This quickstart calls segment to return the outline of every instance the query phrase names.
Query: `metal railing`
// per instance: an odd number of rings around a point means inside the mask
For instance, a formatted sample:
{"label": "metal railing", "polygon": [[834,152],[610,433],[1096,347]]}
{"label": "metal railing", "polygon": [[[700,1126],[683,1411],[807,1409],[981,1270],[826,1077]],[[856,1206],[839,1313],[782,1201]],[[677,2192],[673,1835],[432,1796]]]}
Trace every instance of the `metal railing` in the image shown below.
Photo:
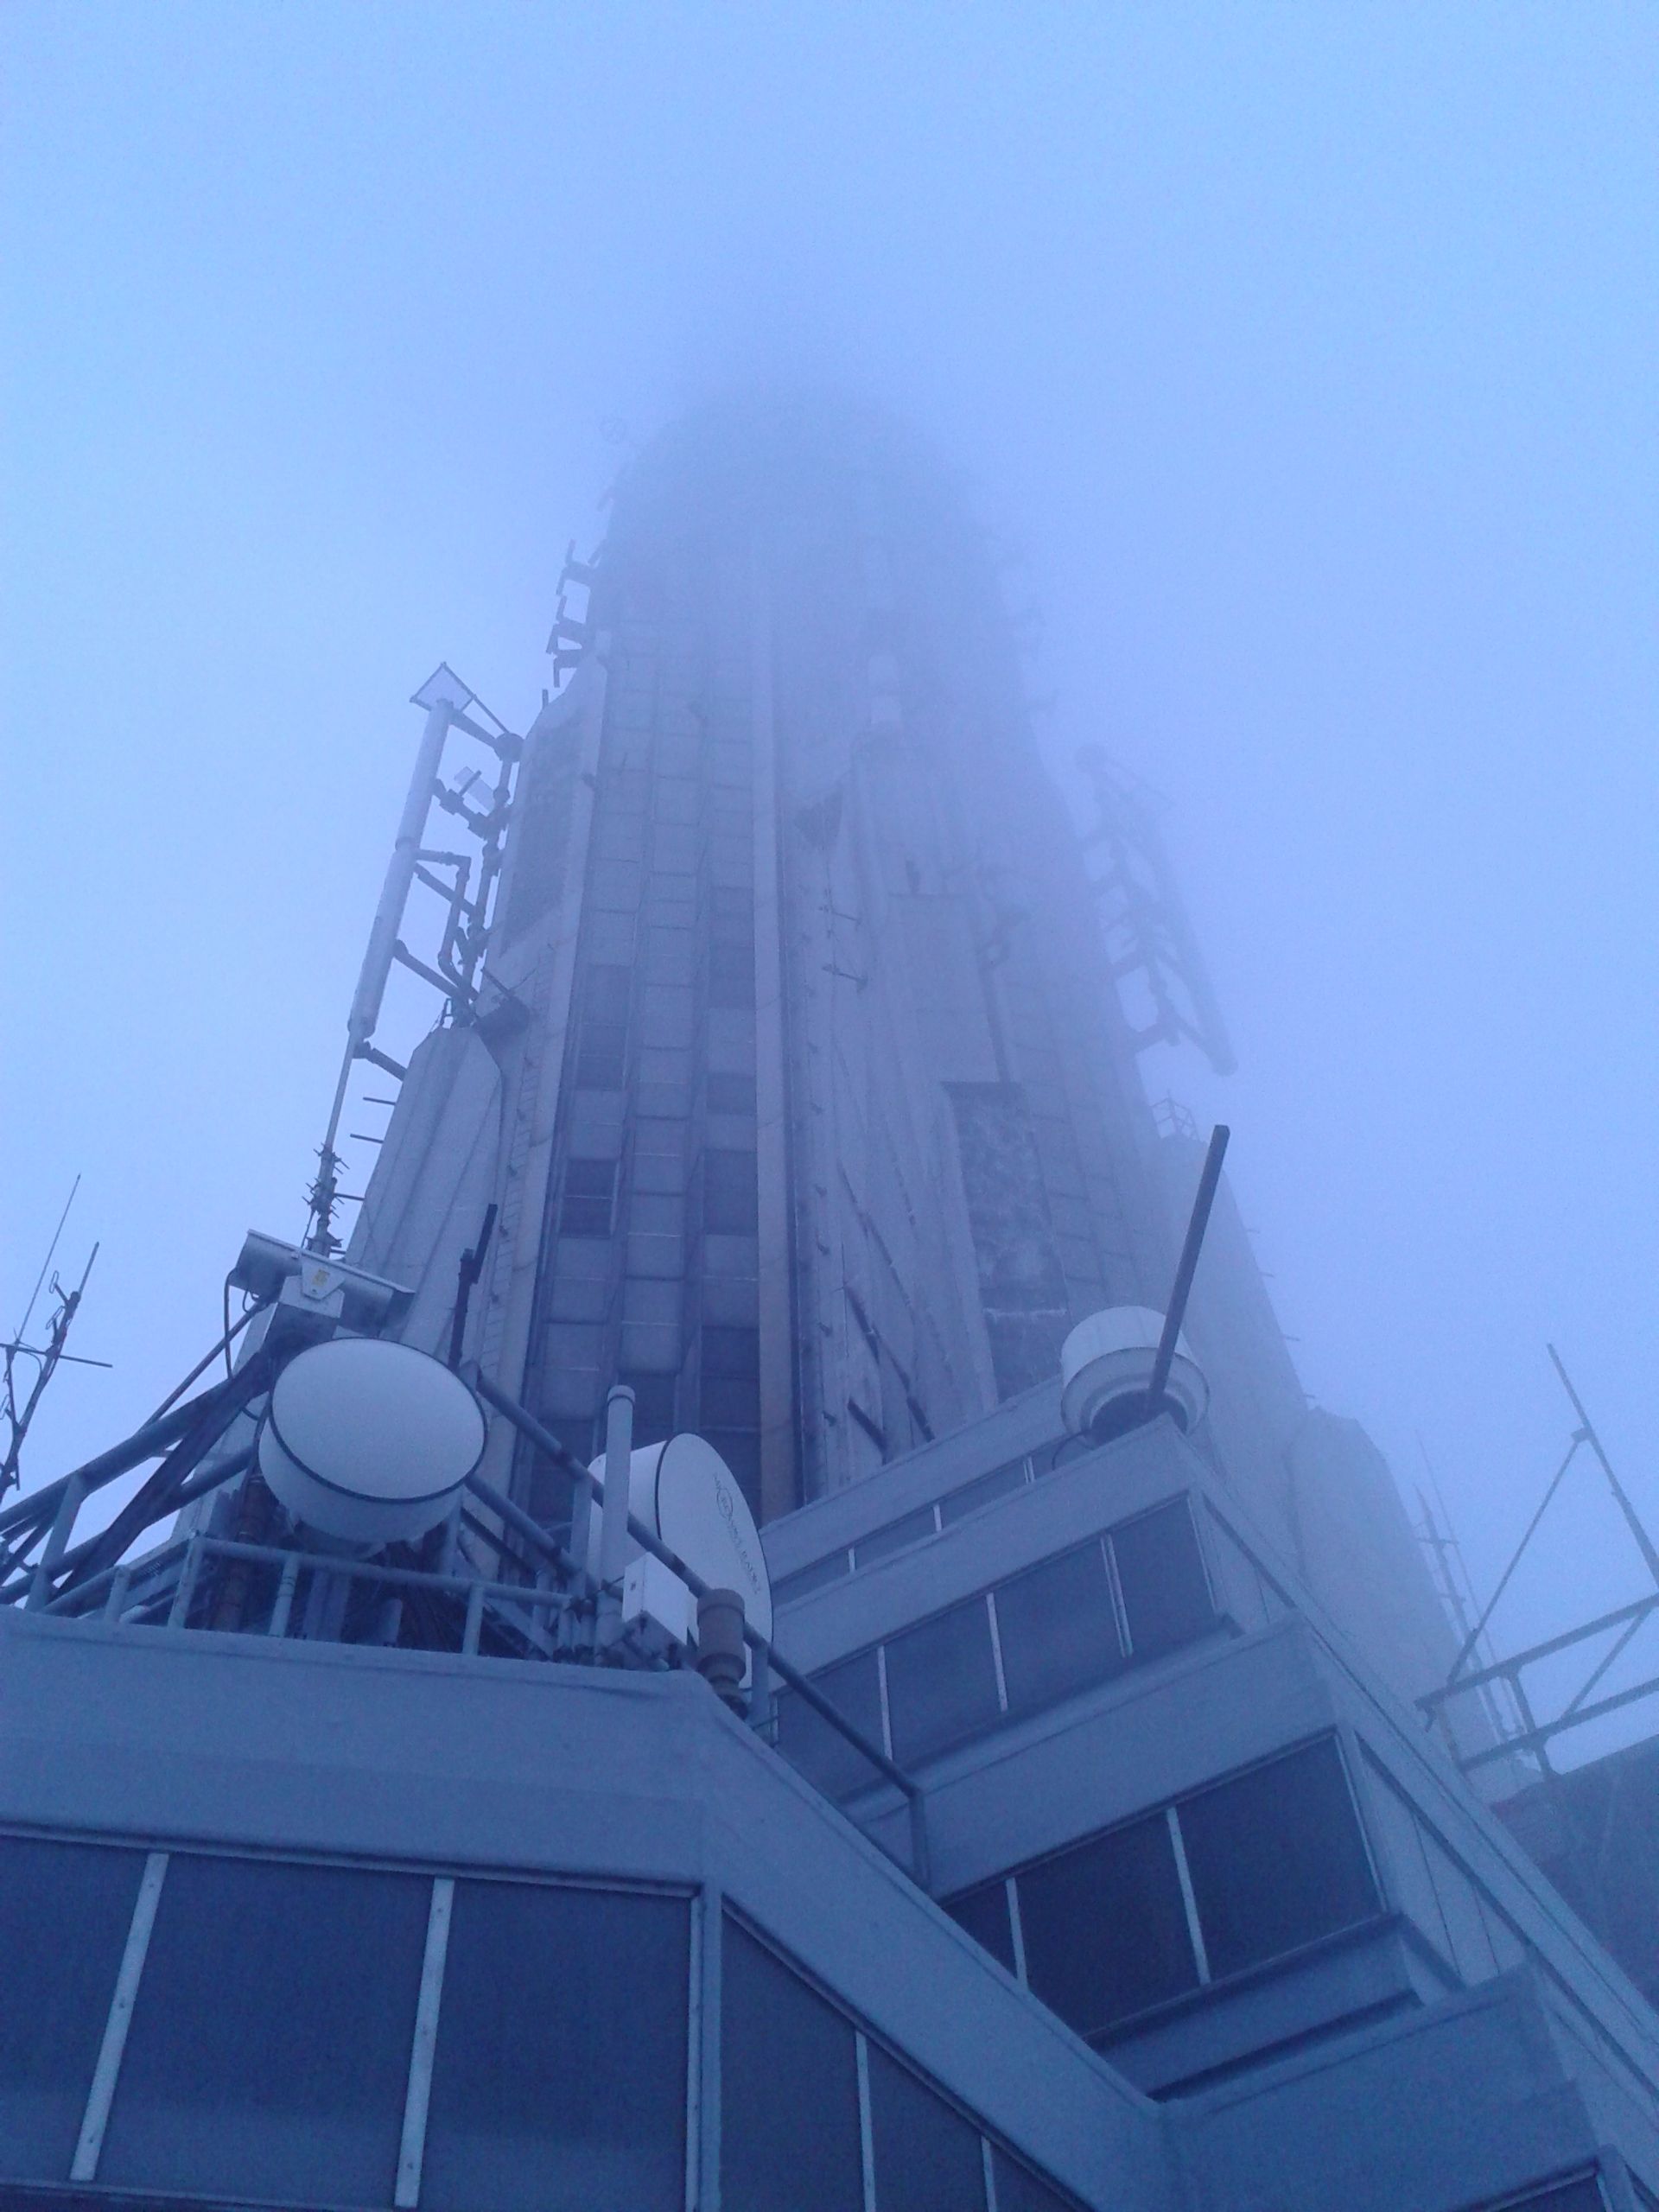
{"label": "metal railing", "polygon": [[[465,1514],[474,1533],[531,1578],[522,1582],[324,1554],[195,1530],[133,1560],[107,1556],[113,1543],[124,1550],[142,1528],[231,1483],[255,1465],[251,1446],[205,1466],[176,1465],[181,1446],[212,1431],[209,1451],[254,1395],[245,1372],[168,1412],[92,1461],[0,1513],[0,1599],[56,1617],[177,1627],[201,1625],[281,1637],[292,1633],[296,1592],[305,1580],[308,1608],[299,1633],[334,1640],[355,1588],[397,1598],[426,1592],[461,1617],[459,1650],[476,1655],[487,1618],[512,1656],[593,1661],[600,1586],[583,1565],[514,1502],[476,1474],[467,1482],[471,1498],[497,1525]],[[925,1889],[931,1880],[923,1786],[860,1730],[746,1620],[742,1634],[753,1656],[763,1719],[774,1677],[846,1741],[906,1802],[910,1872]],[[207,1564],[267,1570],[276,1583],[263,1626],[194,1618]],[[525,1409],[480,1374],[468,1378],[486,1402],[602,1503],[605,1485]],[[110,1528],[72,1547],[75,1521],[88,1498],[105,1485],[159,1455],[163,1465]],[[697,1601],[709,1595],[709,1585],[632,1513],[626,1521],[632,1541],[676,1574]],[[664,1667],[668,1662],[633,1650],[630,1663]],[[337,1600],[335,1633],[327,1627],[330,1591]],[[395,1643],[397,1630],[364,1640]]]}

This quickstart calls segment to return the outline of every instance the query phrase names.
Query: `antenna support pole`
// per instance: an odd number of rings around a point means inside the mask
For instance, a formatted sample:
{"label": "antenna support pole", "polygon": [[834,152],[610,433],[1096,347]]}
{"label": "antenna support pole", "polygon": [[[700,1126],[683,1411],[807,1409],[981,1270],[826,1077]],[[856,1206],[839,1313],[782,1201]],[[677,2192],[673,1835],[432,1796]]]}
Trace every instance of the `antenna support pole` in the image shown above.
{"label": "antenna support pole", "polygon": [[615,1642],[621,1630],[621,1584],[625,1569],[630,1503],[632,1419],[636,1395],[629,1386],[617,1382],[607,1393],[604,1491],[601,1540],[598,1642],[601,1649]]}
{"label": "antenna support pole", "polygon": [[1160,1412],[1197,1264],[1218,1184],[1230,1132],[1226,1125],[1214,1127],[1185,1236],[1147,1394],[1147,1419]]}

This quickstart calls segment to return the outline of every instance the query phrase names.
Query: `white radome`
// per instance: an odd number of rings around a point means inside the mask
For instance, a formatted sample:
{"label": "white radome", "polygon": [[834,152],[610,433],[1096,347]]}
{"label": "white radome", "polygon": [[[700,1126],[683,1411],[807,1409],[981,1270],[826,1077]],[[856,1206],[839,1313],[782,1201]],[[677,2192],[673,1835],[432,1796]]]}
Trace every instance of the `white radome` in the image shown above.
{"label": "white radome", "polygon": [[327,1537],[365,1547],[416,1539],[442,1519],[482,1456],[487,1425],[478,1401],[456,1375],[431,1356],[395,1341],[340,1335],[300,1352],[281,1370],[257,1440],[259,1471],[294,1518]]}
{"label": "white radome", "polygon": [[[769,1642],[773,1624],[769,1579],[757,1529],[741,1489],[721,1455],[702,1436],[683,1432],[664,1441],[634,1449],[630,1466],[630,1511],[710,1587],[734,1589],[741,1598],[747,1625]],[[596,1505],[589,1523],[588,1567],[598,1577],[602,1512]],[[591,1471],[602,1484],[606,1465],[602,1454],[591,1463]],[[639,1557],[639,1546],[630,1537],[626,1557]]]}
{"label": "white radome", "polygon": [[[1111,1433],[1109,1408],[1119,1402],[1145,1395],[1151,1376],[1166,1316],[1150,1308],[1126,1306],[1106,1308],[1086,1318],[1070,1332],[1061,1349],[1062,1415],[1069,1433],[1088,1436],[1101,1423]],[[1174,1407],[1178,1425],[1190,1433],[1205,1417],[1210,1398],[1207,1382],[1184,1333],[1179,1335],[1165,1394]]]}

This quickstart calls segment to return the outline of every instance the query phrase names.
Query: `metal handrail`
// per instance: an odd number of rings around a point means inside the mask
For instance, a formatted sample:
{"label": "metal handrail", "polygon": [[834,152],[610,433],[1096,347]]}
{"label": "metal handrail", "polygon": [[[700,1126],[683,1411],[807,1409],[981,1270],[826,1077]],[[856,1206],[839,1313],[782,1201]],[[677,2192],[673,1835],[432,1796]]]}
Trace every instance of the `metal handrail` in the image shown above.
{"label": "metal handrail", "polygon": [[[912,1870],[920,1886],[931,1886],[923,1786],[873,1744],[744,1618],[743,1637],[752,1653],[906,1796],[910,1819]],[[477,1392],[534,1445],[578,1478],[591,1484],[595,1500],[602,1499],[604,1484],[537,1420],[480,1372],[471,1378]],[[627,1516],[627,1533],[639,1546],[675,1573],[698,1600],[709,1594],[709,1586],[653,1532],[631,1513]],[[477,1476],[469,1478],[468,1487],[519,1533],[534,1535],[545,1547],[559,1550],[531,1518]]]}

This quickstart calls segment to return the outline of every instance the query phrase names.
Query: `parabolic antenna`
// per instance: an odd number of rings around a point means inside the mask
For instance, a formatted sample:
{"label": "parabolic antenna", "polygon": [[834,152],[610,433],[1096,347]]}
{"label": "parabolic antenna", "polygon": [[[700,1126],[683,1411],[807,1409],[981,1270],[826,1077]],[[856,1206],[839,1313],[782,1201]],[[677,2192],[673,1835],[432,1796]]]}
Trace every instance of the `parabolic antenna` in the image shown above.
{"label": "parabolic antenna", "polygon": [[[632,1452],[630,1471],[630,1510],[710,1587],[734,1589],[742,1598],[747,1624],[769,1642],[773,1624],[769,1577],[752,1513],[735,1478],[715,1448],[697,1434],[684,1433]],[[588,1569],[598,1575],[602,1514],[596,1505],[589,1522]],[[591,1462],[591,1471],[603,1483],[603,1455]],[[639,1546],[630,1538],[626,1557],[639,1556]]]}
{"label": "parabolic antenna", "polygon": [[400,1342],[337,1336],[298,1353],[278,1375],[258,1438],[258,1468],[272,1491],[294,1517],[327,1536],[370,1546],[417,1538],[442,1519],[484,1451],[486,1421],[476,1398],[454,1374],[435,1358]]}

